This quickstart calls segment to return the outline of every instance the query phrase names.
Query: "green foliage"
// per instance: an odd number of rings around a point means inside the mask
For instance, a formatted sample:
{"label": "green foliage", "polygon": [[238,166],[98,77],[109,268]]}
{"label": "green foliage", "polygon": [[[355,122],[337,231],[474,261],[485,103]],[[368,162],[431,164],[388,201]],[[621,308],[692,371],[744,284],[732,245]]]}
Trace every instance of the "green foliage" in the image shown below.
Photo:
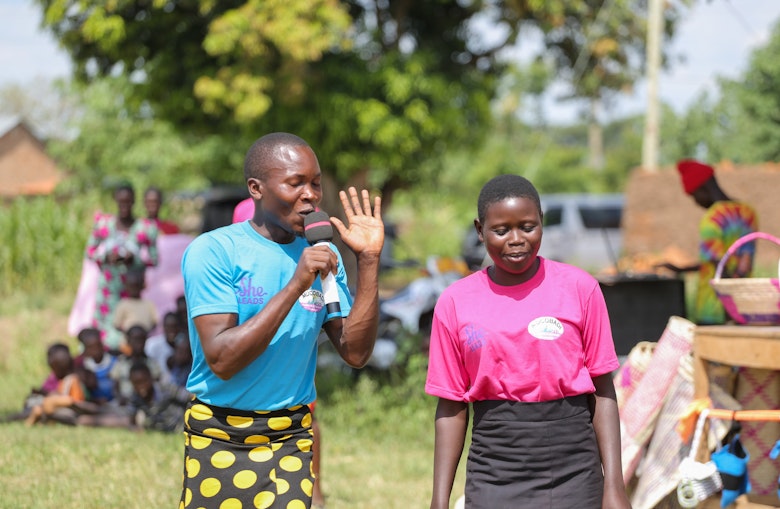
{"label": "green foliage", "polygon": [[120,181],[131,182],[139,191],[153,184],[161,188],[182,190],[202,188],[207,181],[204,177],[205,170],[216,160],[225,159],[217,137],[193,137],[180,134],[171,123],[154,118],[145,104],[133,102],[128,93],[130,85],[125,78],[107,78],[84,87],[75,86],[71,92],[82,105],[82,114],[75,118],[71,127],[78,135],[75,139],[53,140],[47,148],[60,164],[72,172],[72,178],[67,179],[61,191],[76,192],[96,188],[110,189]]}
{"label": "green foliage", "polygon": [[672,164],[683,158],[695,157],[711,161],[729,160],[740,163],[755,163],[780,159],[780,117],[776,114],[780,107],[777,91],[780,86],[780,65],[775,57],[780,48],[780,23],[774,26],[769,43],[752,53],[747,70],[737,79],[719,79],[719,91],[713,96],[703,93],[679,116],[668,108],[663,111],[662,122],[663,142],[661,164]]}
{"label": "green foliage", "polygon": [[78,283],[86,239],[89,232],[92,209],[88,199],[60,201],[53,197],[37,197],[33,198],[18,198],[3,206],[0,215],[0,295],[7,296],[20,291],[47,293],[73,288]]}
{"label": "green foliage", "polygon": [[398,226],[400,241],[396,247],[395,256],[400,259],[410,258],[424,261],[428,255],[459,256],[463,239],[476,214],[476,200],[480,189],[490,178],[505,173],[520,174],[530,179],[541,193],[585,192],[600,193],[621,191],[631,170],[638,165],[641,154],[641,118],[633,118],[606,126],[605,142],[609,150],[605,170],[597,171],[587,167],[584,162],[587,156],[584,141],[588,135],[584,125],[542,129],[515,122],[504,123],[500,129],[493,130],[478,150],[455,150],[444,155],[441,164],[444,169],[437,179],[397,192],[387,218]]}

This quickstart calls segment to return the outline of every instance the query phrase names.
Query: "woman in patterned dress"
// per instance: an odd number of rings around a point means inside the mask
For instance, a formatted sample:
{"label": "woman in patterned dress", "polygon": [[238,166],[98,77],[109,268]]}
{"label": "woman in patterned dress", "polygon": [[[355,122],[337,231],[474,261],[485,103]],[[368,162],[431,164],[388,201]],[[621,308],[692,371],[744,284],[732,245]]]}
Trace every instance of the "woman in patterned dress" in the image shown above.
{"label": "woman in patterned dress", "polygon": [[157,265],[157,242],[158,230],[156,224],[151,220],[135,217],[133,213],[135,193],[131,185],[125,184],[120,186],[113,192],[118,211],[116,215],[100,213],[96,215],[94,225],[86,247],[86,257],[98,264],[99,274],[94,316],[94,326],[101,331],[105,344],[111,349],[118,348],[122,338],[113,328],[113,312],[124,291],[125,276],[130,269]]}

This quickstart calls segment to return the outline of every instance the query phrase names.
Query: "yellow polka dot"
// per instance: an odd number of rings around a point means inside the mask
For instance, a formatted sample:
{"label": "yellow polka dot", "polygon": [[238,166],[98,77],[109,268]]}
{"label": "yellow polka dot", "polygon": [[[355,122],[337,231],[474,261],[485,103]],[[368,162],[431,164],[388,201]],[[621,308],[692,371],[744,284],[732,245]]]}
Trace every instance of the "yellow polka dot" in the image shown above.
{"label": "yellow polka dot", "polygon": [[313,440],[309,439],[301,439],[296,442],[296,444],[298,448],[301,452],[308,452],[310,451],[313,444]]}
{"label": "yellow polka dot", "polygon": [[303,465],[302,461],[298,458],[294,456],[285,456],[280,460],[279,465],[281,468],[289,472],[295,472],[301,470]]}
{"label": "yellow polka dot", "polygon": [[303,479],[301,482],[301,488],[304,493],[308,496],[311,497],[313,492],[313,482],[309,479]]}
{"label": "yellow polka dot", "polygon": [[211,464],[216,468],[226,468],[230,467],[234,463],[236,459],[234,454],[228,451],[217,451],[211,458]]}
{"label": "yellow polka dot", "polygon": [[261,411],[259,410],[254,412],[260,415],[266,415],[270,413],[270,411]]}
{"label": "yellow polka dot", "polygon": [[210,408],[204,405],[200,404],[196,404],[191,407],[190,412],[191,417],[195,419],[203,421],[209,419],[213,417],[213,413]]}
{"label": "yellow polka dot", "polygon": [[184,417],[184,421],[186,426],[189,426],[189,418],[191,414],[191,410],[189,409],[188,408],[185,412]]}
{"label": "yellow polka dot", "polygon": [[283,430],[289,428],[292,424],[292,420],[288,417],[273,417],[268,419],[268,427],[274,430],[278,431]]}
{"label": "yellow polka dot", "polygon": [[312,422],[312,415],[311,413],[307,413],[302,419],[301,423],[302,427],[306,428],[311,426]]}
{"label": "yellow polka dot", "polygon": [[260,446],[251,450],[248,455],[250,460],[257,462],[264,462],[268,461],[273,457],[273,453],[271,449],[266,446]]}
{"label": "yellow polka dot", "polygon": [[205,435],[224,440],[230,440],[229,434],[223,430],[216,428],[209,428],[202,431]]}
{"label": "yellow polka dot", "polygon": [[292,411],[296,411],[301,408],[302,408],[303,405],[297,405],[295,406],[291,407],[288,409]]}
{"label": "yellow polka dot", "polygon": [[190,444],[190,436],[186,433],[184,434],[185,446],[189,446]]}
{"label": "yellow polka dot", "polygon": [[216,495],[221,489],[221,484],[219,480],[215,478],[206,478],[201,482],[200,489],[201,494],[205,497],[212,497]]}
{"label": "yellow polka dot", "polygon": [[183,501],[180,501],[179,508],[180,509],[184,509],[185,507],[185,505]]}
{"label": "yellow polka dot", "polygon": [[185,489],[184,506],[189,506],[190,502],[191,504],[192,498],[192,493],[191,489],[187,488]]}
{"label": "yellow polka dot", "polygon": [[234,475],[233,479],[233,483],[237,488],[242,489],[246,489],[252,486],[256,483],[257,479],[257,474],[250,470],[242,470]]}
{"label": "yellow polka dot", "polygon": [[241,428],[245,428],[250,426],[254,421],[251,417],[239,416],[227,416],[226,420],[228,424],[234,427]]}
{"label": "yellow polka dot", "polygon": [[307,506],[303,501],[299,500],[292,500],[287,504],[286,509],[305,509],[308,507]]}
{"label": "yellow polka dot", "polygon": [[199,450],[204,449],[210,445],[213,439],[197,435],[193,435],[191,438],[191,446],[194,448]]}
{"label": "yellow polka dot", "polygon": [[241,501],[235,498],[229,498],[220,503],[219,509],[242,509],[242,505]]}
{"label": "yellow polka dot", "polygon": [[282,443],[274,442],[275,443],[271,443],[270,446],[274,452],[282,448],[283,444]]}
{"label": "yellow polka dot", "polygon": [[193,478],[197,476],[200,471],[200,463],[197,459],[191,458],[186,459],[186,465],[187,475],[189,478]]}
{"label": "yellow polka dot", "polygon": [[262,435],[250,435],[243,441],[247,444],[259,444],[266,443],[270,442],[270,438],[266,436]]}
{"label": "yellow polka dot", "polygon": [[275,494],[268,491],[264,491],[257,494],[254,499],[254,504],[257,509],[267,509],[271,507],[275,499]]}
{"label": "yellow polka dot", "polygon": [[286,493],[290,490],[290,486],[289,482],[283,479],[279,478],[277,478],[275,482],[277,494],[281,495]]}

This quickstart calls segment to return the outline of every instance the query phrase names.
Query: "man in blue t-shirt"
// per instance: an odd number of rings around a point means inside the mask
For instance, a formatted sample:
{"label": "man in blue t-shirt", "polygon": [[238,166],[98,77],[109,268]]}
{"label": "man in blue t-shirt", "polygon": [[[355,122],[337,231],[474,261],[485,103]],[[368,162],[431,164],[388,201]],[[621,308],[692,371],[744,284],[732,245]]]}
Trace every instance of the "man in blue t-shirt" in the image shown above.
{"label": "man in blue t-shirt", "polygon": [[[378,321],[378,265],[384,237],[380,197],[370,200],[367,190],[339,192],[348,226],[337,218],[330,218],[345,245],[353,251],[357,260],[357,284],[353,302],[339,253],[327,242],[311,246],[303,237],[305,216],[317,210],[322,197],[322,175],[315,153],[303,139],[288,133],[272,133],[257,140],[245,155],[244,176],[256,209],[251,221],[240,222],[205,233],[194,240],[185,253],[182,261],[193,361],[187,389],[195,395],[185,414],[185,474],[181,501],[186,505],[216,507],[226,500],[242,502],[243,506],[284,507],[295,500],[310,507],[313,479],[310,468],[312,444],[311,415],[308,405],[317,398],[314,385],[318,334],[323,328],[340,355],[349,365],[362,368],[372,353]],[[326,310],[321,277],[334,273],[341,311]]]}

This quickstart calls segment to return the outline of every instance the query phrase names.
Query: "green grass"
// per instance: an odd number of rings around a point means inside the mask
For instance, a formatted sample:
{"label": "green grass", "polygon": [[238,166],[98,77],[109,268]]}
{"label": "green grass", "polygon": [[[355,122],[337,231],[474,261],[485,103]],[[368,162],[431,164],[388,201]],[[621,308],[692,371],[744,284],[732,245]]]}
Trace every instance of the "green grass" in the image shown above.
{"label": "green grass", "polygon": [[[320,395],[317,410],[323,437],[321,484],[330,509],[375,508],[403,509],[428,507],[431,488],[433,448],[433,416],[436,401],[423,393],[424,361],[414,358],[405,376],[386,385],[364,375],[357,383],[339,373],[319,373],[318,380]],[[76,509],[105,508],[141,509],[177,507],[182,473],[183,440],[180,434],[138,433],[122,430],[81,428],[47,425],[27,428],[18,422],[3,424],[4,445],[0,450],[0,509]],[[40,384],[46,375],[45,348],[53,340],[64,340],[75,349],[76,341],[66,335],[67,317],[72,301],[70,293],[40,295],[19,294],[0,300],[0,352],[0,415],[19,411],[29,389]],[[452,500],[462,493],[464,475],[462,462]]]}

